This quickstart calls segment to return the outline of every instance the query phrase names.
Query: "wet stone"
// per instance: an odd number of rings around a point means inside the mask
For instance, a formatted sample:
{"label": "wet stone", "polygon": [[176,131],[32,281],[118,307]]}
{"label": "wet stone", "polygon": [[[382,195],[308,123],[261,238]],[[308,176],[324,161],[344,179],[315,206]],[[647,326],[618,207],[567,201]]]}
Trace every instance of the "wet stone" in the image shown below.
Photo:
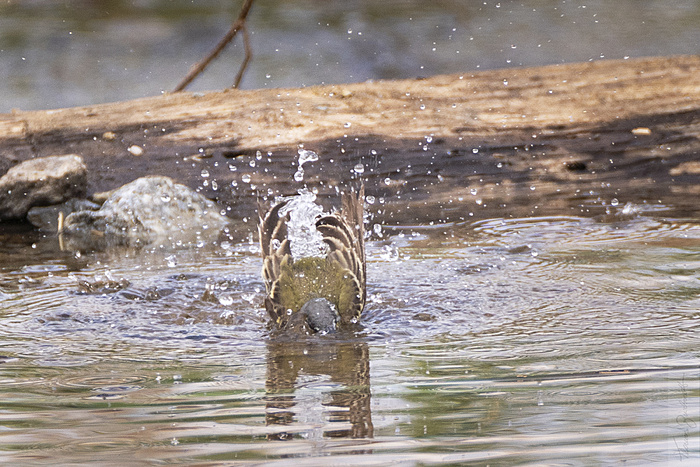
{"label": "wet stone", "polygon": [[174,246],[215,239],[228,221],[226,217],[221,215],[217,206],[214,202],[165,176],[146,176],[138,179],[121,187],[113,192],[99,210],[74,212],[65,219],[63,231],[72,243],[71,248],[89,247],[99,248],[113,244],[146,245],[159,241],[163,241]]}
{"label": "wet stone", "polygon": [[99,294],[108,294],[117,292],[129,286],[130,282],[125,279],[120,279],[119,281],[113,280],[100,280],[92,282],[82,280],[78,282],[78,294],[88,294],[92,295]]}
{"label": "wet stone", "polygon": [[0,220],[23,219],[31,208],[35,206],[46,206],[59,204],[72,198],[84,197],[87,189],[87,169],[81,157],[74,154],[51,156],[28,160],[9,169],[0,179]]}
{"label": "wet stone", "polygon": [[57,232],[59,225],[59,216],[62,214],[64,220],[69,215],[74,212],[90,210],[95,211],[99,209],[100,205],[89,200],[73,198],[59,205],[35,207],[30,209],[27,215],[27,220],[35,227],[46,232]]}

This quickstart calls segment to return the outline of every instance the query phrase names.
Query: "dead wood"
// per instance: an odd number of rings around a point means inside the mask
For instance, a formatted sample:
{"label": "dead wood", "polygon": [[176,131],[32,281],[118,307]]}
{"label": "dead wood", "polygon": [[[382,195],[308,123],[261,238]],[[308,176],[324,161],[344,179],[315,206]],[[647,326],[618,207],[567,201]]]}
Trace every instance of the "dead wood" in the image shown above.
{"label": "dead wood", "polygon": [[[700,195],[700,56],[682,56],[570,64],[535,68],[515,68],[411,80],[382,81],[292,89],[232,90],[204,93],[179,93],[137,100],[77,108],[15,113],[0,116],[0,173],[21,160],[49,154],[72,153],[83,155],[89,170],[89,191],[109,190],[142,175],[164,173],[229,206],[232,216],[249,217],[255,212],[250,196],[260,191],[293,192],[301,185],[292,179],[299,145],[320,153],[319,161],[305,165],[306,182],[319,188],[321,195],[334,193],[333,187],[354,177],[353,167],[362,163],[367,186],[385,222],[445,221],[507,215],[586,214],[611,201],[674,205],[679,215],[696,215],[698,208],[694,196]],[[128,151],[134,144],[145,150],[139,157]]]}

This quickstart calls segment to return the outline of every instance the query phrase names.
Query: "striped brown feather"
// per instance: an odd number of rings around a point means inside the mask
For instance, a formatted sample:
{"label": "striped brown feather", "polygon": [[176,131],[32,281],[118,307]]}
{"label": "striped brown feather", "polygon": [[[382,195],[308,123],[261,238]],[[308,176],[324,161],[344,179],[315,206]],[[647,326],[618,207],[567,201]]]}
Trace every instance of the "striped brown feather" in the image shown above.
{"label": "striped brown feather", "polygon": [[[350,308],[354,317],[359,318],[366,302],[366,273],[364,243],[364,186],[357,190],[351,189],[341,195],[342,208],[339,212],[319,217],[316,222],[316,227],[329,247],[328,260],[336,262],[339,266],[347,271],[351,286],[350,295]],[[259,202],[259,223],[258,227],[263,265],[263,276],[267,293],[265,300],[265,306],[272,319],[279,324],[285,320],[287,311],[280,305],[280,295],[279,280],[282,269],[292,262],[290,243],[287,237],[287,223],[290,215],[280,216],[281,209],[287,205],[289,201],[283,201],[266,210]]]}

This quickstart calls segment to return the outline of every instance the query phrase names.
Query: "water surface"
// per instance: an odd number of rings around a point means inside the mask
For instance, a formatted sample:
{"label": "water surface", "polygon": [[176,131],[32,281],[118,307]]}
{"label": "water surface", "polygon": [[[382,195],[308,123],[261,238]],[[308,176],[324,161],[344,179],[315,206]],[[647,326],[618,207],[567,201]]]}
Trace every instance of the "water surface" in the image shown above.
{"label": "water surface", "polygon": [[[700,46],[700,3],[694,0],[592,0],[584,3],[564,0],[495,1],[487,0],[443,0],[437,3],[420,0],[358,0],[352,1],[256,0],[248,18],[254,56],[242,83],[243,88],[292,87],[383,79],[412,78],[489,69],[665,55],[696,54]],[[191,66],[205,56],[228,30],[242,2],[214,0],[65,1],[27,0],[0,3],[0,111],[45,109],[102,103],[155,95],[174,89]],[[221,89],[231,86],[243,56],[242,43],[238,38],[190,88],[194,91]]]}
{"label": "water surface", "polygon": [[[107,465],[167,463],[256,463],[287,465],[302,457],[305,465],[457,464],[498,465],[561,463],[580,465],[665,463],[691,466],[699,456],[700,225],[690,220],[663,216],[672,212],[656,205],[633,215],[512,219],[497,218],[453,224],[386,227],[368,243],[368,303],[361,328],[336,335],[295,339],[272,336],[266,325],[257,243],[248,224],[236,225],[239,240],[180,251],[147,250],[82,253],[58,250],[58,239],[4,234],[0,287],[0,461],[15,464],[65,464],[89,461]],[[78,282],[127,279],[131,285],[114,293],[84,293]]]}

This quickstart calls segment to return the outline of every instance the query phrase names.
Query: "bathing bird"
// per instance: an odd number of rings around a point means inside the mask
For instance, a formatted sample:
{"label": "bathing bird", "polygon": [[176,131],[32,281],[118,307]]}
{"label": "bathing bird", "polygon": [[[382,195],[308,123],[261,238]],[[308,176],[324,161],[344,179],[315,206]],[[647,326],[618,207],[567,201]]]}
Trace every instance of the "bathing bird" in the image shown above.
{"label": "bathing bird", "polygon": [[309,333],[327,333],[335,331],[337,327],[357,322],[364,308],[366,297],[366,274],[363,213],[364,197],[364,185],[357,189],[352,188],[341,194],[341,210],[330,214],[320,214],[310,221],[322,240],[323,249],[320,255],[294,257],[290,229],[295,227],[290,225],[289,197],[266,210],[263,205],[259,204],[259,235],[263,264],[262,273],[266,289],[265,306],[271,318],[279,328],[300,328]]}

